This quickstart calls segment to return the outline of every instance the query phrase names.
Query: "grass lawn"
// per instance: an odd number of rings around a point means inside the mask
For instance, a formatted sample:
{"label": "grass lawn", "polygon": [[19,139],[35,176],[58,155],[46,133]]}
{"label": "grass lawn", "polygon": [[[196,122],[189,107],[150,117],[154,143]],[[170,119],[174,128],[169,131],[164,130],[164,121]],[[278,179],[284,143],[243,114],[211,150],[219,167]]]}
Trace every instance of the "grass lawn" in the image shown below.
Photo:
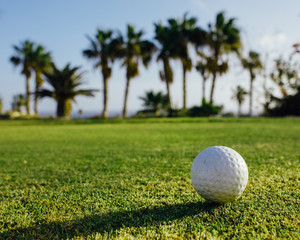
{"label": "grass lawn", "polygon": [[[130,239],[134,238],[169,239],[277,239],[295,239],[299,237],[300,201],[299,173],[300,165],[300,119],[191,119],[161,119],[114,121],[72,121],[68,122],[54,121],[0,121],[0,239]],[[190,171],[193,160],[199,152],[212,145],[223,145],[233,148],[243,156],[248,166],[249,176],[248,185],[242,196],[233,202],[222,205],[211,204],[198,195],[191,184]]]}

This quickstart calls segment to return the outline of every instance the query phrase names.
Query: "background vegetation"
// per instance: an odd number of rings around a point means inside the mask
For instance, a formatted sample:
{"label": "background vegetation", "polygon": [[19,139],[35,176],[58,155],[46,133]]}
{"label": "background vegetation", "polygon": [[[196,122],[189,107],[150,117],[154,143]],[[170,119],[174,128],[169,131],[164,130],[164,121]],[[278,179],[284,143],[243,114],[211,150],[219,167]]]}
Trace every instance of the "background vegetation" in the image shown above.
{"label": "background vegetation", "polygon": [[[162,63],[162,68],[158,73],[161,79],[166,85],[166,94],[168,102],[166,107],[168,114],[164,111],[158,112],[156,108],[150,110],[154,113],[150,116],[174,116],[174,112],[182,112],[178,116],[187,116],[190,111],[196,113],[195,109],[203,106],[194,106],[189,112],[187,108],[187,73],[195,67],[203,81],[202,98],[213,106],[211,111],[206,115],[215,115],[221,113],[213,107],[215,87],[220,76],[228,72],[231,60],[235,57],[239,59],[243,68],[249,72],[249,90],[241,89],[235,91],[233,98],[237,100],[239,110],[244,101],[245,95],[249,94],[249,116],[252,116],[253,94],[253,82],[259,74],[266,78],[263,88],[265,97],[264,104],[264,114],[273,116],[300,115],[298,107],[299,103],[298,97],[300,82],[299,77],[298,44],[294,44],[294,51],[291,46],[291,55],[289,60],[275,59],[273,70],[267,70],[258,52],[251,50],[247,53],[243,53],[243,44],[240,37],[240,30],[237,26],[235,18],[228,18],[224,12],[219,12],[206,29],[198,25],[196,17],[190,17],[186,12],[181,19],[169,18],[166,23],[159,22],[154,24],[155,29],[153,39],[144,39],[144,31],[135,29],[134,25],[128,24],[126,33],[122,35],[118,30],[114,31],[109,29],[98,29],[93,37],[88,36],[90,47],[82,51],[83,56],[92,61],[95,68],[101,71],[103,86],[103,105],[102,118],[108,118],[108,97],[109,81],[112,74],[113,64],[118,60],[126,70],[126,87],[124,93],[124,99],[122,117],[127,118],[127,102],[131,80],[139,75],[140,65],[147,67],[152,59]],[[34,114],[38,115],[38,99],[45,96],[41,90],[44,80],[54,71],[55,67],[49,51],[42,45],[26,40],[14,46],[14,53],[10,59],[13,65],[21,67],[21,74],[26,78],[26,90],[23,97],[27,115],[31,114],[31,96],[34,96]],[[170,87],[173,82],[173,70],[171,66],[171,61],[179,61],[182,67],[183,107],[175,107],[171,98]],[[267,80],[272,81],[281,92],[281,96],[274,94],[274,89],[269,89],[265,86]],[[61,94],[74,96],[70,101],[77,95],[70,85],[69,89],[65,88]],[[210,96],[208,100],[205,99],[206,85],[208,79],[211,79]],[[57,117],[69,118],[72,105],[69,103],[69,111],[62,114],[57,113]],[[35,75],[35,91],[30,90],[30,78]],[[46,95],[55,99],[58,103],[57,108],[61,109],[63,104],[58,101],[55,95]],[[146,105],[146,116],[149,116],[149,109]],[[22,108],[21,101],[15,105],[20,106],[17,110]],[[200,112],[197,116],[204,116]],[[53,81],[61,81],[54,78]],[[159,105],[165,105],[162,101]],[[141,110],[139,116],[143,115]]]}

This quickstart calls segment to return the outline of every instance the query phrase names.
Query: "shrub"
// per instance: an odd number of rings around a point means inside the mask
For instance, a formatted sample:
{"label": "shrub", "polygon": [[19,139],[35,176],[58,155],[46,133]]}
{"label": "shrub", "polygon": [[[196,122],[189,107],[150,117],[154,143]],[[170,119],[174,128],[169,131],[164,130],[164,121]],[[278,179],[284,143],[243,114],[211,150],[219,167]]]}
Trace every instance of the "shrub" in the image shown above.
{"label": "shrub", "polygon": [[189,109],[188,114],[188,116],[195,117],[199,117],[214,116],[219,114],[222,112],[223,106],[220,106],[214,105],[211,103],[207,103],[205,99],[203,98],[202,102],[202,106],[198,107],[199,106],[195,106]]}
{"label": "shrub", "polygon": [[271,109],[267,109],[267,114],[271,116],[300,116],[300,86],[298,89],[298,93],[297,93],[294,95],[290,95],[283,98],[282,99],[273,97],[272,98],[276,105],[275,107]]}
{"label": "shrub", "polygon": [[214,116],[219,114],[222,112],[223,106],[220,106],[214,105],[211,103],[207,103],[204,98],[202,101],[202,105],[200,106],[195,106],[187,110],[188,109],[171,109],[171,107],[168,111],[168,117],[188,117],[186,116],[193,117],[201,117]]}

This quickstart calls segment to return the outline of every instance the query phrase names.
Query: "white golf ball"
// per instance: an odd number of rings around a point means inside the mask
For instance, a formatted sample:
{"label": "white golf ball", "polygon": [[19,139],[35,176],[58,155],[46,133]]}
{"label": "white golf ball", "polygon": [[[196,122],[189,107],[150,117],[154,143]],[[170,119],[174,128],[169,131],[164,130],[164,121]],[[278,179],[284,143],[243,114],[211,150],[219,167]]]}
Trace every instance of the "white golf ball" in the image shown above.
{"label": "white golf ball", "polygon": [[219,203],[223,203],[231,201],[235,199],[242,194],[246,187],[248,179],[248,169],[246,163],[239,153],[229,147],[219,146],[214,146],[206,149],[198,154],[193,163],[191,169],[191,178],[193,186],[200,196],[209,201]]}

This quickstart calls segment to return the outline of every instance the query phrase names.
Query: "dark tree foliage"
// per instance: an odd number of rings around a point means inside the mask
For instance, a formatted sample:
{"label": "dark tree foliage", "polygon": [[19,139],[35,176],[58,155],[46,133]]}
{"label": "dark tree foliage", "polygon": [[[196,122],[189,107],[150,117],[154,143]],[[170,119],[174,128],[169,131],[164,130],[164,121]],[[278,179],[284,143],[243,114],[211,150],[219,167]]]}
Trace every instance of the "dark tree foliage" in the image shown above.
{"label": "dark tree foliage", "polygon": [[143,101],[143,105],[144,109],[138,112],[137,114],[140,118],[140,116],[145,117],[153,117],[153,116],[157,117],[161,116],[165,116],[168,108],[169,107],[167,94],[164,94],[161,92],[156,93],[152,91],[149,91],[144,94],[146,95],[138,98]]}
{"label": "dark tree foliage", "polygon": [[[300,116],[300,85],[299,66],[299,62],[293,62],[291,58],[287,61],[280,58],[275,61],[275,68],[270,75],[270,76],[273,81],[279,88],[282,94],[282,97],[277,97],[268,92],[269,98],[265,105],[265,111],[267,115],[272,116]],[[275,107],[269,107],[273,105]]]}
{"label": "dark tree foliage", "polygon": [[277,106],[271,109],[267,109],[267,114],[271,116],[276,116],[280,117],[285,116],[300,116],[300,87],[298,87],[298,92],[294,95],[290,95],[283,98],[282,99],[271,96],[271,101],[275,102],[276,105]]}
{"label": "dark tree foliage", "polygon": [[54,99],[57,103],[57,108],[56,113],[58,118],[66,118],[66,119],[70,118],[71,113],[72,109],[72,101],[75,101],[75,97],[79,95],[87,96],[92,97],[97,90],[93,89],[79,89],[83,83],[83,73],[78,73],[79,67],[72,67],[68,63],[63,69],[59,69],[53,64],[51,72],[44,73],[46,82],[51,86],[51,89],[42,89],[37,93],[40,98],[46,97],[50,97]]}
{"label": "dark tree foliage", "polygon": [[193,117],[203,117],[214,116],[220,114],[223,108],[223,106],[221,106],[213,105],[212,103],[208,102],[203,98],[202,104],[200,107],[196,106],[189,109],[188,114],[188,116]]}
{"label": "dark tree foliage", "polygon": [[203,98],[202,101],[202,105],[200,106],[195,106],[188,109],[187,110],[183,109],[169,109],[168,114],[169,117],[183,117],[187,116],[192,117],[202,117],[215,116],[221,114],[223,107],[224,106],[213,105],[212,103],[208,102]]}

